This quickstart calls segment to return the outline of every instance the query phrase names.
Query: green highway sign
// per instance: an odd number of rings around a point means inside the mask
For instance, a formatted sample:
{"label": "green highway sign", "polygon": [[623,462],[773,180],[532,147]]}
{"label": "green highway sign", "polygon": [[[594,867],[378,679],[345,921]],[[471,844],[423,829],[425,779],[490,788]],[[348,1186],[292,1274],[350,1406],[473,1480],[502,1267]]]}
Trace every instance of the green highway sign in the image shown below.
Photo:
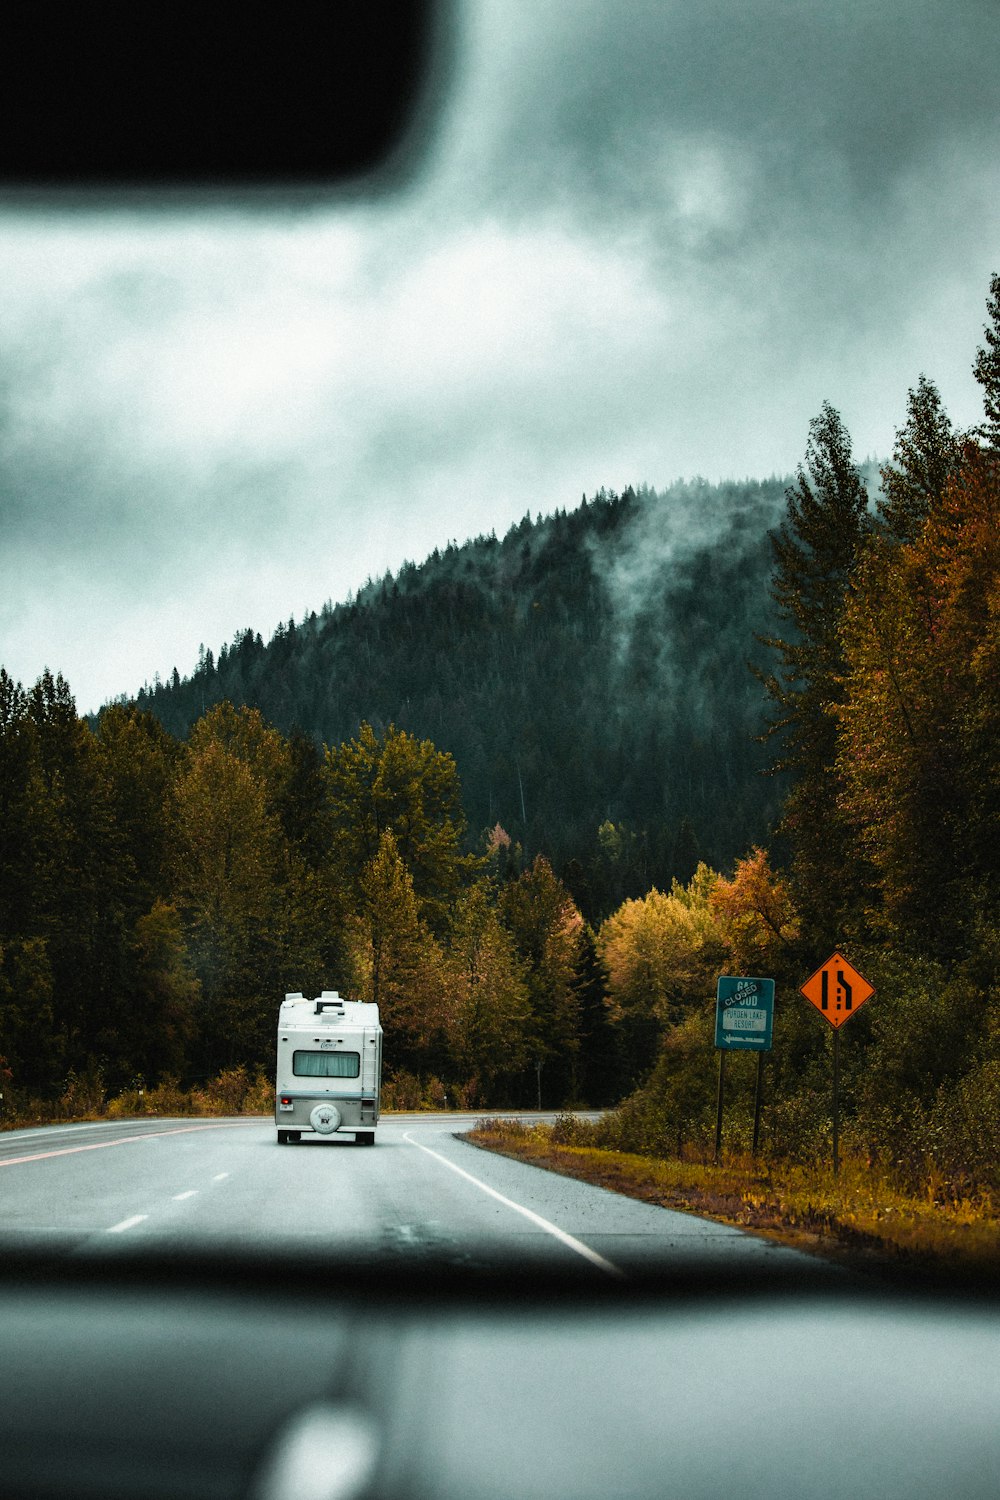
{"label": "green highway sign", "polygon": [[718,977],[715,1043],[716,1048],[727,1050],[748,1050],[760,1052],[772,1050],[772,1042],[775,983],[773,979],[722,976]]}

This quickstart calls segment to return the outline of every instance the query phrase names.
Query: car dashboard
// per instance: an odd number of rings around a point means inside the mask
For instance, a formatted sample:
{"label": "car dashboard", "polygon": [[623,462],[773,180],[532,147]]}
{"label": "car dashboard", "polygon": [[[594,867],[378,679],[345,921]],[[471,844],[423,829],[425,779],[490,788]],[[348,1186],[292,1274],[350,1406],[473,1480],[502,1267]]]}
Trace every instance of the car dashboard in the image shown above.
{"label": "car dashboard", "polygon": [[490,1500],[513,1496],[574,1500],[620,1497],[907,1496],[994,1494],[1000,1463],[1000,1317],[990,1295],[958,1296],[829,1274],[748,1279],[691,1275],[598,1286],[583,1277],[489,1275],[338,1264],[315,1254],[250,1261],[238,1255],[44,1257],[13,1251],[0,1274],[0,1354],[5,1372],[0,1431],[0,1493],[8,1500],[134,1500]]}

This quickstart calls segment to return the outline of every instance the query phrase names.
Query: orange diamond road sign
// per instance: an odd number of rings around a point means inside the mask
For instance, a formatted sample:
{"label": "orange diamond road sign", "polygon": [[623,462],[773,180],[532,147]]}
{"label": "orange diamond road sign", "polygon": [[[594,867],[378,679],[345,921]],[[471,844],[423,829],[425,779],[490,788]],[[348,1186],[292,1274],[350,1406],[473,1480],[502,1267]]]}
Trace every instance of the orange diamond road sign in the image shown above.
{"label": "orange diamond road sign", "polygon": [[875,992],[873,987],[839,952],[835,952],[801,987],[801,992],[836,1029],[847,1021]]}

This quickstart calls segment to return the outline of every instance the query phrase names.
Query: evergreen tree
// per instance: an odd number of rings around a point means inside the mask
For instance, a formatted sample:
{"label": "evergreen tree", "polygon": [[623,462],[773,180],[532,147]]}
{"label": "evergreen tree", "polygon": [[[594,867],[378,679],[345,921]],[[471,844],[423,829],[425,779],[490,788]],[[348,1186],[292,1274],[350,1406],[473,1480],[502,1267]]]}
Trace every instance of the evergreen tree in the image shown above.
{"label": "evergreen tree", "polygon": [[98,721],[97,740],[109,793],[120,853],[128,880],[127,901],[132,918],[148,911],[157,897],[166,897],[169,881],[167,867],[168,797],[180,749],[153,714],[130,706],[114,705],[106,709]]}
{"label": "evergreen tree", "polygon": [[986,345],[978,348],[973,372],[976,379],[983,389],[985,421],[977,430],[991,448],[1000,450],[1000,274],[993,273],[986,305],[991,321],[984,326]]}
{"label": "evergreen tree", "polygon": [[288,772],[279,798],[278,809],[285,836],[311,869],[322,869],[331,859],[333,831],[323,767],[324,763],[323,753],[312,738],[294,729],[288,739]]}
{"label": "evergreen tree", "polygon": [[39,894],[37,889],[39,844],[42,832],[43,792],[37,733],[28,711],[28,697],[20,686],[0,667],[0,850],[0,935],[26,934],[36,930],[39,906]]}
{"label": "evergreen tree", "polygon": [[961,461],[961,445],[933,382],[921,373],[916,389],[908,390],[907,421],[897,432],[893,461],[880,470],[883,494],[878,503],[878,510],[890,537],[897,542],[913,542],[934,505],[940,504],[946,483]]}
{"label": "evergreen tree", "polygon": [[86,722],[77,716],[74,698],[65,679],[46,670],[30,692],[28,712],[37,744],[39,774],[35,804],[37,836],[33,854],[34,934],[45,937],[60,1025],[66,1028],[75,1066],[82,1069],[91,1059],[105,1061],[113,1068],[119,1047],[118,1024],[126,971],[125,954],[129,935],[130,871],[115,820],[110,788],[98,743]]}
{"label": "evergreen tree", "polygon": [[580,1099],[590,1106],[610,1105],[619,1100],[630,1080],[618,1030],[611,1022],[606,1001],[606,977],[597,952],[595,935],[590,925],[585,925],[581,935],[574,984],[579,1011],[580,1047],[578,1062],[578,1085]]}
{"label": "evergreen tree", "polygon": [[549,1102],[564,1102],[575,1095],[578,1083],[576,1061],[580,1043],[579,997],[576,982],[584,922],[573,900],[544,857],[538,855],[529,870],[503,888],[500,895],[501,914],[525,969],[533,1013],[527,1041],[534,1061],[546,1064]]}
{"label": "evergreen tree", "polygon": [[54,1081],[62,1076],[70,1058],[66,1025],[57,1014],[52,971],[45,939],[0,936],[0,1053],[16,1097],[25,1097],[31,1093],[52,1093]]}
{"label": "evergreen tree", "polygon": [[827,402],[810,425],[805,465],[800,467],[796,485],[787,490],[787,518],[772,535],[774,565],[772,595],[786,635],[760,638],[780,658],[777,672],[760,675],[778,712],[767,732],[781,738],[781,751],[772,768],[789,772],[793,782],[779,827],[791,843],[797,900],[807,927],[820,945],[836,942],[851,893],[847,832],[839,809],[836,771],[836,709],[842,698],[843,653],[839,626],[860,547],[870,528],[867,491],[851,453],[850,439],[838,412]]}
{"label": "evergreen tree", "polygon": [[136,922],[133,949],[134,982],[123,1027],[123,1052],[129,1071],[153,1082],[168,1074],[177,1077],[186,1073],[191,1065],[193,1045],[197,1034],[201,988],[189,959],[180,916],[172,905],[157,898],[149,911]]}
{"label": "evergreen tree", "polygon": [[961,949],[979,913],[993,910],[1000,883],[997,739],[1000,723],[997,664],[1000,617],[1000,466],[994,454],[969,443],[959,470],[952,476],[914,543],[905,546],[873,545],[866,554],[841,628],[845,652],[844,699],[838,708],[841,802],[874,873],[874,890],[866,925],[878,936],[945,958]]}

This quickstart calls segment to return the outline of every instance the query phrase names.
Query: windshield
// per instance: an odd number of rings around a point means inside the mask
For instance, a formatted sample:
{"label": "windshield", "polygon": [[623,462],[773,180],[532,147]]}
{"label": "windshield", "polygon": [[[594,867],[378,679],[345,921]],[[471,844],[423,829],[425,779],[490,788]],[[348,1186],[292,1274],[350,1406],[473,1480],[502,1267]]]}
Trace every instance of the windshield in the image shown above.
{"label": "windshield", "polygon": [[994,1263],[998,1241],[998,739],[1000,332],[997,32],[980,1],[817,7],[468,1],[447,8],[448,65],[410,166],[386,185],[199,197],[6,195],[0,201],[0,507],[0,1080],[3,1235],[71,1251],[113,1243],[333,1246],[340,1255],[454,1266],[571,1265],[595,1279],[727,1258],[914,1256],[951,1269]]}

